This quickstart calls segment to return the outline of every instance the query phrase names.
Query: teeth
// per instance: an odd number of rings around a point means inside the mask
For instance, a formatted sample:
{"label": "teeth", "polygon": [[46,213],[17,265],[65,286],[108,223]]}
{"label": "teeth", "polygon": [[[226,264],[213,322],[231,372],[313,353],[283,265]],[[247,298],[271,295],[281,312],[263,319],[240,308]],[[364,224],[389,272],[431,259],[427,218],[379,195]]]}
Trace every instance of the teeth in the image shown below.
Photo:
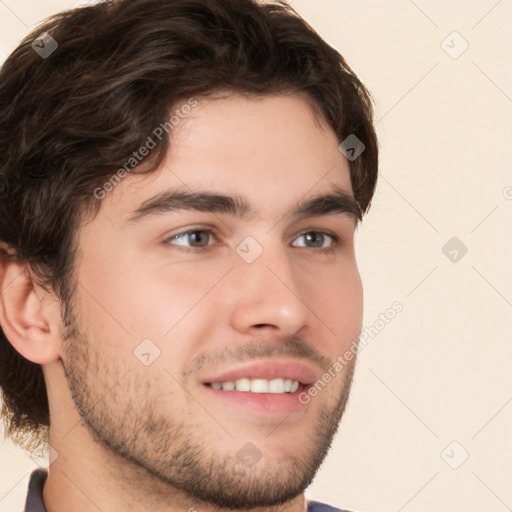
{"label": "teeth", "polygon": [[235,381],[235,389],[238,391],[245,391],[243,392],[251,391],[251,383],[250,379],[244,378]]}
{"label": "teeth", "polygon": [[235,381],[228,381],[221,383],[211,383],[210,385],[213,389],[222,390],[233,390],[245,392],[262,393],[292,393],[298,390],[299,385],[299,381],[295,380],[278,378],[270,380],[264,379],[254,379],[242,378]]}
{"label": "teeth", "polygon": [[252,379],[250,384],[250,388],[251,392],[256,393],[268,393],[269,391],[269,383],[267,380],[263,379]]}
{"label": "teeth", "polygon": [[221,383],[223,384],[219,383],[219,388],[217,389],[230,390],[235,390],[235,383],[231,381],[227,381],[229,382]]}
{"label": "teeth", "polygon": [[276,379],[268,381],[268,392],[273,393],[284,393],[286,389],[283,379]]}

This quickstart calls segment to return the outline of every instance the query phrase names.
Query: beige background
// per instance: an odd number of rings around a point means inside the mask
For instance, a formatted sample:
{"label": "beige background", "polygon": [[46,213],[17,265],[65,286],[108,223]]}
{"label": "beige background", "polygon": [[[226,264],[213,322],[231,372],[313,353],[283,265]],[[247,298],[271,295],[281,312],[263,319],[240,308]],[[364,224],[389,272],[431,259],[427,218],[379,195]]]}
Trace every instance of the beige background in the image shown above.
{"label": "beige background", "polygon": [[[512,509],[512,381],[509,368],[512,357],[512,171],[510,152],[512,137],[512,1],[376,0],[293,0],[293,5],[347,60],[375,96],[381,151],[381,174],[373,206],[358,234],[358,255],[365,291],[364,326],[370,326],[397,300],[405,309],[372,339],[360,355],[352,396],[335,444],[306,495],[356,511],[395,512],[429,511],[500,512]],[[0,0],[0,54],[7,55],[26,31],[49,14],[75,5],[70,0]],[[21,511],[33,461],[6,441],[0,448],[0,510]],[[468,248],[468,253],[453,263],[441,250],[455,236]],[[470,45],[457,59],[464,42],[455,31]],[[459,465],[467,451],[469,457],[457,470],[450,467]]]}

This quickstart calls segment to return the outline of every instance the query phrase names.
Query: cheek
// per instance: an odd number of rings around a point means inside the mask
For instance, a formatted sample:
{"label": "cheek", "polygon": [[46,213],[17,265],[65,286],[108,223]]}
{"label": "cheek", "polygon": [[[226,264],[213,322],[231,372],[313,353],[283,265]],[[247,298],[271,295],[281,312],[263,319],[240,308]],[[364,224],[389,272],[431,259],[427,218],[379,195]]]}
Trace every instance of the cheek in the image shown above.
{"label": "cheek", "polygon": [[363,294],[361,278],[358,272],[355,272],[345,283],[339,308],[343,316],[343,323],[342,327],[348,334],[348,341],[350,342],[360,334],[362,326],[363,300]]}
{"label": "cheek", "polygon": [[178,263],[169,263],[170,259],[160,257],[151,258],[119,245],[116,249],[106,241],[95,251],[89,251],[81,263],[78,278],[82,285],[79,290],[83,304],[83,312],[88,324],[93,323],[99,332],[108,332],[111,337],[121,336],[125,338],[129,335],[131,340],[155,337],[160,338],[179,321],[208,291],[222,274],[217,265],[198,264],[192,265],[182,260]]}
{"label": "cheek", "polygon": [[322,321],[321,325],[325,324],[326,336],[332,351],[338,352],[346,347],[350,346],[351,342],[360,334],[362,326],[363,300],[363,293],[362,284],[355,260],[336,269],[332,269],[317,273],[314,279],[312,274],[309,278],[302,278],[303,285],[308,291],[307,295],[309,298],[307,303]]}
{"label": "cheek", "polygon": [[228,270],[230,266],[201,263],[189,264],[182,262],[179,263],[141,267],[129,273],[122,280],[122,285],[113,283],[113,293],[117,296],[118,306],[123,305],[118,312],[133,333],[137,333],[139,337],[154,337],[166,344],[184,329],[194,330],[200,327],[195,325],[200,310],[203,323],[208,323],[207,297],[224,273]]}

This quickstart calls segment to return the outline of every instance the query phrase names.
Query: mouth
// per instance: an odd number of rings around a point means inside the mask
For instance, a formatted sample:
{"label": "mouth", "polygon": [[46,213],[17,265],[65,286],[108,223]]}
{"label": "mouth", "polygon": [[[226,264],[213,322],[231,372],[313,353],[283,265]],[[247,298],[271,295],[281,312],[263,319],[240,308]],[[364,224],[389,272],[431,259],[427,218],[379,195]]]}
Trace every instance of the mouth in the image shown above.
{"label": "mouth", "polygon": [[216,390],[227,391],[234,391],[261,394],[292,394],[303,391],[310,384],[305,384],[297,380],[280,378],[268,380],[269,379],[255,378],[251,379],[247,378],[241,378],[234,381],[214,382],[206,382],[204,385]]}
{"label": "mouth", "polygon": [[243,408],[245,413],[261,415],[283,416],[305,409],[309,401],[301,400],[301,394],[308,391],[317,379],[316,372],[300,361],[289,359],[259,361],[232,369],[213,377],[203,379],[202,384],[211,399],[222,403],[222,407],[233,407],[238,409]]}

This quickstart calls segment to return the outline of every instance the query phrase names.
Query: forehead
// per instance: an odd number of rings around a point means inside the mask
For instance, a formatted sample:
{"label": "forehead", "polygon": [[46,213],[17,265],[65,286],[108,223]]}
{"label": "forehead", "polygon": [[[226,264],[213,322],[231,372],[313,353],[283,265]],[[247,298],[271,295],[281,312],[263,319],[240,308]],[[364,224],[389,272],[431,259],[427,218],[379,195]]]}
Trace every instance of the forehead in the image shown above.
{"label": "forehead", "polygon": [[348,161],[338,149],[338,140],[331,128],[316,115],[308,101],[301,96],[269,96],[257,97],[235,94],[214,98],[197,99],[197,105],[172,128],[170,134],[170,148],[165,159],[155,172],[145,176],[135,175],[128,176],[107,195],[102,206],[125,217],[147,199],[159,193],[174,189],[212,192],[227,195],[243,196],[250,202],[257,214],[276,216],[306,197],[326,193],[334,187],[352,194]]}

